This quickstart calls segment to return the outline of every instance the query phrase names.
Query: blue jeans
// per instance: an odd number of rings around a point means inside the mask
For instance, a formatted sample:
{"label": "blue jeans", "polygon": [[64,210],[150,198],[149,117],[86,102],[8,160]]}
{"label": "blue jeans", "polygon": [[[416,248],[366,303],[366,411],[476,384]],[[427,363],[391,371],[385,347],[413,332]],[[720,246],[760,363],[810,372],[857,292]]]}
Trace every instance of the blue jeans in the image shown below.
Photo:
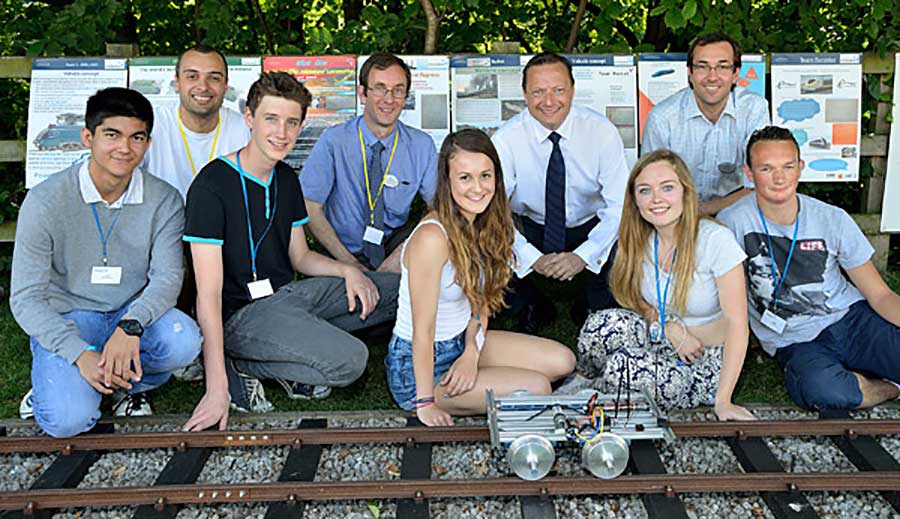
{"label": "blue jeans", "polygon": [[777,350],[775,357],[784,371],[786,388],[793,401],[801,407],[811,409],[853,409],[860,405],[863,397],[856,376],[851,372],[857,372],[867,377],[887,379],[900,383],[900,329],[879,316],[866,301],[859,301],[851,306],[846,315],[839,321],[826,328],[812,341],[794,344]]}
{"label": "blue jeans", "polygon": [[[389,388],[396,403],[403,409],[409,411],[415,409],[416,387],[412,356],[412,342],[393,335],[388,347],[388,351],[385,360]],[[465,331],[452,339],[434,342],[434,380],[435,386],[465,349]]]}
{"label": "blue jeans", "polygon": [[[69,437],[91,429],[99,418],[102,395],[82,377],[78,366],[45,349],[32,337],[30,343],[33,359],[31,377],[32,381],[34,417],[42,429],[52,437]],[[140,382],[134,383],[130,393],[139,393],[161,386],[170,376],[172,371],[191,363],[200,352],[201,340],[199,329],[193,320],[177,309],[171,309],[145,329],[140,341],[140,357],[143,374]],[[63,317],[74,322],[82,339],[102,350],[128,307],[116,311],[104,312],[78,310],[66,313]]]}

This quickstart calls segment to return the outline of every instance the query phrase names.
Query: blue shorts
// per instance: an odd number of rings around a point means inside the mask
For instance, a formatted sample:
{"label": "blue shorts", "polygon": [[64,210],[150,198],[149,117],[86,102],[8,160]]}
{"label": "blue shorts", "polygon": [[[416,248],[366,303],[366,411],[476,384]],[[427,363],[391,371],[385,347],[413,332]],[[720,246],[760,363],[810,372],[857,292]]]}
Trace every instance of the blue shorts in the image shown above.
{"label": "blue shorts", "polygon": [[[393,335],[388,347],[388,351],[385,361],[389,389],[396,403],[403,409],[409,411],[415,409],[416,387],[412,355],[412,342]],[[434,341],[434,380],[435,386],[465,349],[465,330],[456,337],[441,341]]]}
{"label": "blue shorts", "polygon": [[809,409],[852,409],[858,407],[863,398],[856,376],[851,372],[858,372],[867,377],[887,379],[900,383],[900,328],[881,318],[864,299],[853,304],[843,318],[825,329],[812,341],[794,344],[778,349],[774,356],[784,371],[786,388],[791,398],[798,406]]}

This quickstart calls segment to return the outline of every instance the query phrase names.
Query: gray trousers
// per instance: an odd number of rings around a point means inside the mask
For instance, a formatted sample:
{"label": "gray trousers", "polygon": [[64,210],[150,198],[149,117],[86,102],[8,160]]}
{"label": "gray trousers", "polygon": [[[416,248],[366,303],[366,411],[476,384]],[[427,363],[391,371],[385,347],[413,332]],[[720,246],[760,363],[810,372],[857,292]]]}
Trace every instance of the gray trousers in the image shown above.
{"label": "gray trousers", "polygon": [[366,274],[377,286],[380,298],[376,308],[363,321],[359,317],[361,306],[357,298],[355,312],[349,312],[344,279],[333,277],[314,277],[292,282],[282,287],[273,295],[244,306],[228,320],[224,327],[224,346],[226,356],[233,358],[239,371],[259,379],[281,378],[306,384],[344,387],[352,383],[362,374],[367,365],[368,349],[364,343],[349,333],[396,319],[399,280],[400,274],[371,272]]}

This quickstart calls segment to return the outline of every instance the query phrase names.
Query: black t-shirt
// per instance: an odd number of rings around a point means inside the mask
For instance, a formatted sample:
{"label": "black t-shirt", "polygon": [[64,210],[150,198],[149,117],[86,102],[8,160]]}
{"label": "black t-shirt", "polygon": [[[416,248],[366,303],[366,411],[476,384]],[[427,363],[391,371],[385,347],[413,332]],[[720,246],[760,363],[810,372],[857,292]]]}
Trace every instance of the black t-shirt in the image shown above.
{"label": "black t-shirt", "polygon": [[[252,281],[251,257],[248,236],[248,223],[240,172],[236,164],[225,158],[218,158],[204,167],[191,184],[187,197],[184,241],[222,245],[223,275],[222,306],[223,324],[238,310],[251,301],[246,284]],[[297,176],[286,163],[278,161],[267,185],[246,172],[244,176],[254,241],[258,246],[256,262],[258,280],[269,279],[274,291],[293,280],[294,272],[289,256],[289,246],[292,227],[305,224],[308,220],[304,199]],[[271,221],[271,225],[260,243],[260,238]]]}

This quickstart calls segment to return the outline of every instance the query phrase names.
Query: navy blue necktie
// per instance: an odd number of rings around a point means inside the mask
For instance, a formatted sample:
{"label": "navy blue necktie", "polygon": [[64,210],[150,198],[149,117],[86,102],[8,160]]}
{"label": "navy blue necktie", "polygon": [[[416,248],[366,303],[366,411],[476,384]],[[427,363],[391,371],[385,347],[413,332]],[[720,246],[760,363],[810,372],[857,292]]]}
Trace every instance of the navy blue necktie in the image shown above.
{"label": "navy blue necktie", "polygon": [[[378,196],[378,190],[381,185],[384,173],[382,162],[382,153],[385,148],[381,142],[377,141],[372,147],[373,154],[371,163],[369,169],[369,191],[374,199],[377,195],[375,202],[373,227],[384,230],[384,216],[385,211],[384,206],[383,196]],[[385,257],[385,252],[382,239],[382,244],[374,244],[367,241],[363,241],[363,254],[368,258],[369,262],[373,268],[377,268],[383,261]]]}
{"label": "navy blue necktie", "polygon": [[566,204],[565,199],[566,181],[565,166],[559,143],[561,137],[557,132],[553,132],[548,136],[554,145],[548,163],[545,188],[545,212],[543,253],[561,252],[565,250],[566,224]]}

